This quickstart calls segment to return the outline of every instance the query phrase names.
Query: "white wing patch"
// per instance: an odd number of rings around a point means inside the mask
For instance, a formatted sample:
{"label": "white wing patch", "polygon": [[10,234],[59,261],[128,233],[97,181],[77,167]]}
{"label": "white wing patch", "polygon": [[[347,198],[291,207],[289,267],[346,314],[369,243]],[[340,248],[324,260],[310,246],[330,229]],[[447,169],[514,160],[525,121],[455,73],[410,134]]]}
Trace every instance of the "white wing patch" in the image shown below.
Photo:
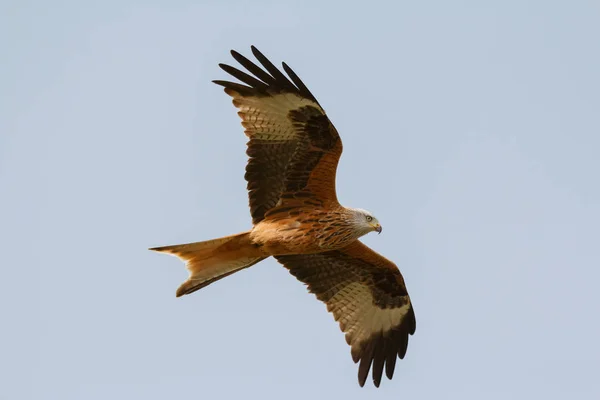
{"label": "white wing patch", "polygon": [[409,310],[410,304],[408,301],[403,307],[382,309],[374,305],[373,298],[370,288],[358,282],[353,282],[340,289],[332,298],[327,301],[328,307],[328,311],[332,312],[336,321],[338,321],[343,332],[346,332],[346,341],[353,347],[360,347],[362,343],[368,340],[375,334],[389,332],[394,326],[399,326]]}
{"label": "white wing patch", "polygon": [[310,106],[321,109],[315,102],[291,93],[279,94],[267,97],[244,97],[233,91],[230,94],[234,97],[233,104],[239,109],[238,113],[242,119],[242,124],[248,137],[255,139],[271,141],[289,141],[296,137],[295,129],[287,115],[292,111],[306,106]]}

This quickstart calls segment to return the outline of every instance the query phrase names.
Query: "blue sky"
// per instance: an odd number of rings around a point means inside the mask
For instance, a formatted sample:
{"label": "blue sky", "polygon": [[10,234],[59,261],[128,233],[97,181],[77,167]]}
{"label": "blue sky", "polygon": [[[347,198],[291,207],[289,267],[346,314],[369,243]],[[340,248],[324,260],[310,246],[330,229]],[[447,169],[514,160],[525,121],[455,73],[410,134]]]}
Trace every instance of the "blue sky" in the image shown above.
{"label": "blue sky", "polygon": [[[176,2],[7,1],[0,6],[0,244],[0,304],[3,328],[0,334],[0,399],[236,398],[244,395],[269,399],[348,398],[467,399],[600,398],[600,335],[598,287],[600,204],[600,118],[599,3],[594,1],[402,2]],[[188,274],[179,260],[146,251],[147,247],[210,239],[250,228],[244,177],[246,140],[231,101],[211,80],[227,77],[216,64],[231,61],[230,48],[248,55],[252,43],[276,63],[285,60],[314,92],[342,136],[345,148],[338,174],[338,194],[342,204],[371,210],[385,227],[383,235],[367,235],[365,242],[400,265],[416,310],[417,328],[404,361],[398,361],[394,380],[360,388],[344,336],[320,302],[272,259],[178,300],[173,293]]]}

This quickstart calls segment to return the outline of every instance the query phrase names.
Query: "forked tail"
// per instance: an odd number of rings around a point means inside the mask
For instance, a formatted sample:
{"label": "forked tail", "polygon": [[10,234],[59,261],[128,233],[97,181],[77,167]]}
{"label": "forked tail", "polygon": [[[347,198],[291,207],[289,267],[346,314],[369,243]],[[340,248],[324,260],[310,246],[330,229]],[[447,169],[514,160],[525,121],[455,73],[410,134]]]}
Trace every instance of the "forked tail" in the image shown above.
{"label": "forked tail", "polygon": [[249,267],[266,258],[250,240],[249,231],[238,234],[202,242],[151,248],[150,250],[167,253],[176,256],[185,261],[190,274],[189,278],[178,289],[176,293],[177,297],[191,293],[240,270]]}

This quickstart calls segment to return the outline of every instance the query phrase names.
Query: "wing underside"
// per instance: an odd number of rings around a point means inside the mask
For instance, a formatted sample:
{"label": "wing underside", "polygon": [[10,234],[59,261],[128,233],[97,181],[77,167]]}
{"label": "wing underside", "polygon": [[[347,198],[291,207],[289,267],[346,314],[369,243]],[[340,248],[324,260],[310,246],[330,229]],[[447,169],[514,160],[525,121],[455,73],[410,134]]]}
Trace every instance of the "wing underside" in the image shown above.
{"label": "wing underside", "polygon": [[309,291],[315,294],[318,299],[326,303],[328,311],[332,312],[341,329],[346,335],[346,340],[350,346],[353,360],[359,364],[358,376],[360,385],[363,386],[371,368],[374,384],[379,387],[384,368],[388,379],[392,378],[397,357],[404,358],[407,349],[409,336],[415,332],[416,325],[414,313],[402,276],[395,265],[358,241],[343,250],[317,254],[303,255],[289,255],[276,257],[296,278],[308,285]]}
{"label": "wing underside", "polygon": [[225,87],[225,92],[233,98],[233,103],[238,109],[246,134],[249,138],[247,152],[249,159],[245,174],[253,223],[260,222],[268,212],[278,206],[302,205],[308,200],[319,206],[327,206],[338,201],[335,192],[335,175],[338,161],[342,151],[342,145],[339,136],[316,99],[296,74],[283,62],[283,67],[289,79],[253,46],[252,51],[262,68],[235,51],[230,53],[249,73],[225,64],[219,64],[223,70],[244,84],[219,80],[213,82]]}

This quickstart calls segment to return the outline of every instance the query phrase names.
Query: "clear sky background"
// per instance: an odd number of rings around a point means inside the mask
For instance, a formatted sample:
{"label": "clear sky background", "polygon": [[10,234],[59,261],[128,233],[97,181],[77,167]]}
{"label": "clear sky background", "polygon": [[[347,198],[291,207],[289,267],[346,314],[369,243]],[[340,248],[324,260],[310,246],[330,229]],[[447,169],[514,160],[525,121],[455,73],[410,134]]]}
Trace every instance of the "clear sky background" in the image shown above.
{"label": "clear sky background", "polygon": [[[600,399],[599,245],[600,207],[600,3],[596,1],[424,1],[416,2],[144,1],[12,1],[0,5],[0,321],[0,399],[318,399],[322,398],[441,399]],[[272,259],[178,300],[174,290],[188,276],[183,264],[174,258],[146,251],[147,247],[211,239],[250,228],[244,178],[245,137],[231,101],[211,80],[227,77],[216,64],[231,61],[230,48],[248,55],[252,43],[275,62],[287,61],[313,91],[340,132],[345,148],[338,175],[338,194],[343,204],[371,210],[384,225],[384,234],[366,236],[365,242],[400,265],[416,310],[417,327],[404,361],[398,361],[394,381],[383,380],[381,389],[357,386],[357,371],[342,333],[323,305]]]}

